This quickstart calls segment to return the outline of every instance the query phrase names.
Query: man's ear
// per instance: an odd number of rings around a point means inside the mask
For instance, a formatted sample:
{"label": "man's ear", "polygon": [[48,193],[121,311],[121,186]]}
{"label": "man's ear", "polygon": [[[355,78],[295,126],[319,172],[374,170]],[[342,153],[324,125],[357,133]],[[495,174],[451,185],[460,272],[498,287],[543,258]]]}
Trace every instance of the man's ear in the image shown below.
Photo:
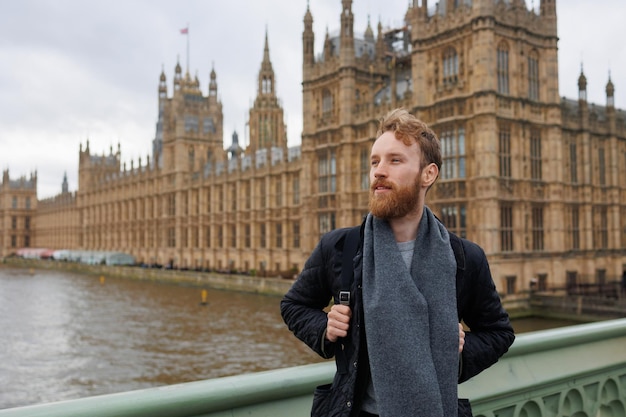
{"label": "man's ear", "polygon": [[437,178],[439,174],[439,169],[435,163],[431,163],[425,167],[422,171],[422,178],[423,186],[427,188],[433,185]]}

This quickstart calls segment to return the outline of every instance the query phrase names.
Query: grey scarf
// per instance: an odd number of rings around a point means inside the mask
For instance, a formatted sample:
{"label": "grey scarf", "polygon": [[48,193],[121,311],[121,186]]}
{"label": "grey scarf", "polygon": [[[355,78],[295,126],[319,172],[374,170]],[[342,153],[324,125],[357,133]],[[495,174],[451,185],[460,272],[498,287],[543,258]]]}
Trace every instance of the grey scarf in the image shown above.
{"label": "grey scarf", "polygon": [[379,415],[383,417],[457,417],[458,339],[458,323],[455,281],[456,263],[450,244],[448,232],[426,206],[420,223],[410,272],[406,267],[397,246],[394,235],[387,221],[368,215],[364,233],[363,264],[363,289],[364,319],[371,372]]}

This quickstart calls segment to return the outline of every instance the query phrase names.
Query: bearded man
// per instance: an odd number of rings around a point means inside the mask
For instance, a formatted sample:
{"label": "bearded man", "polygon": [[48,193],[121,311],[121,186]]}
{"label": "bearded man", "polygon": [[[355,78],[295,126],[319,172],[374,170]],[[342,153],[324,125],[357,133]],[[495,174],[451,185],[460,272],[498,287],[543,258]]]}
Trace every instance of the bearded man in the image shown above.
{"label": "bearded man", "polygon": [[[514,333],[495,287],[484,251],[476,244],[451,234],[425,204],[426,193],[438,177],[442,162],[441,149],[437,136],[425,124],[403,109],[396,109],[381,119],[377,138],[371,149],[369,213],[360,227],[334,230],[324,235],[306,263],[304,268],[281,302],[281,314],[289,329],[312,349],[324,358],[336,357],[337,369],[332,384],[316,388],[311,413],[312,417],[331,416],[356,417],[441,417],[472,416],[468,400],[458,399],[457,385],[493,365],[514,341]],[[348,291],[343,291],[342,272],[347,256],[353,277]],[[350,232],[358,228],[359,240],[355,252],[344,251]],[[327,308],[331,299],[336,300],[331,309]]]}

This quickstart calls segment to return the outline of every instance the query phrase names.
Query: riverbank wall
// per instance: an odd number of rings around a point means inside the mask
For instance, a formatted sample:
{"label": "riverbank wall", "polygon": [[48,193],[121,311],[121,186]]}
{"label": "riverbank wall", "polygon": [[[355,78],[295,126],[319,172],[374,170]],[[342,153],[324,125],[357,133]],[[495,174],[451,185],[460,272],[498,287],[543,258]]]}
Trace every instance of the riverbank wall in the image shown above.
{"label": "riverbank wall", "polygon": [[201,287],[222,290],[256,293],[273,296],[283,296],[292,285],[293,280],[275,277],[265,277],[184,270],[123,266],[89,265],[80,263],[49,260],[14,258],[5,258],[0,263],[0,267],[7,267],[48,270],[56,270],[105,277],[112,277],[144,281],[159,282],[169,284]]}
{"label": "riverbank wall", "polygon": [[[227,274],[212,272],[201,272],[195,271],[127,266],[92,265],[73,262],[33,259],[15,258],[6,258],[0,261],[0,266],[29,269],[56,270],[103,277],[111,277],[156,282],[173,285],[182,285],[213,289],[254,293],[272,296],[282,296],[289,290],[294,280],[277,277],[263,277],[247,275]],[[527,294],[503,295],[503,303],[512,318],[530,317],[535,315],[530,308],[530,302]]]}
{"label": "riverbank wall", "polygon": [[[112,277],[164,283],[163,284],[193,286],[202,288],[253,293],[279,297],[284,295],[293,283],[293,279],[196,271],[128,266],[89,265],[81,263],[19,258],[0,259],[0,267],[7,267],[64,271],[103,277]],[[528,317],[541,317],[572,320],[584,322],[626,317],[626,297],[615,300],[599,299],[595,297],[569,297],[565,294],[526,292],[512,295],[501,295],[503,304],[512,319]]]}

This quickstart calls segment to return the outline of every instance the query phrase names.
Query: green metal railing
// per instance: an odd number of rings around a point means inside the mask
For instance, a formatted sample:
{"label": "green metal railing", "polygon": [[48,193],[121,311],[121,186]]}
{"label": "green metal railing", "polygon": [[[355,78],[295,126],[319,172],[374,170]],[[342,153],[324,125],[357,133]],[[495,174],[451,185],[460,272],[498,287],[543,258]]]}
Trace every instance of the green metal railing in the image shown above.
{"label": "green metal railing", "polygon": [[[459,387],[459,396],[471,398],[475,417],[601,416],[606,417],[626,417],[626,318],[536,332],[520,335],[508,353],[495,365]],[[134,391],[18,408],[0,410],[0,417],[218,417],[288,417],[309,416],[313,387],[332,381],[334,362],[317,364]]]}

